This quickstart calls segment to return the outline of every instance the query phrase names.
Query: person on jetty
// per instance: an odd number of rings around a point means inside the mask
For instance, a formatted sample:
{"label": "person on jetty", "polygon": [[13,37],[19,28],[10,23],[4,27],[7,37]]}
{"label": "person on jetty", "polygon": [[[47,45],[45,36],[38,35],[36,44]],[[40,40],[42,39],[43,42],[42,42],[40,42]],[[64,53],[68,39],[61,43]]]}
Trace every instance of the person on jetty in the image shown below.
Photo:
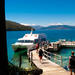
{"label": "person on jetty", "polygon": [[38,52],[39,47],[39,43],[37,43],[36,46],[36,51]]}
{"label": "person on jetty", "polygon": [[41,48],[39,51],[39,56],[40,62],[42,62],[43,52]]}
{"label": "person on jetty", "polygon": [[71,53],[72,54],[69,58],[69,63],[70,75],[72,75],[72,70],[74,70],[74,75],[75,75],[75,58],[73,50]]}

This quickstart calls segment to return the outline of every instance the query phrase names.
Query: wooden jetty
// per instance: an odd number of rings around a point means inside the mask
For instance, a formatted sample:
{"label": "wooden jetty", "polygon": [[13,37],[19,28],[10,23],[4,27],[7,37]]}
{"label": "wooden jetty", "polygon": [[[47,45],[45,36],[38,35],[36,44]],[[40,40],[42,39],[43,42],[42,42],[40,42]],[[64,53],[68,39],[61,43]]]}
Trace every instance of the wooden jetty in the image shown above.
{"label": "wooden jetty", "polygon": [[62,49],[63,48],[75,48],[75,41],[69,41],[63,40],[65,41],[61,40],[59,40],[55,42],[51,42],[51,46],[47,46],[46,50],[47,48],[48,50],[49,51],[58,51]]}
{"label": "wooden jetty", "polygon": [[[31,55],[30,56],[31,60],[38,68],[43,70],[43,73],[40,75],[69,75],[70,73],[70,72],[66,70],[62,67],[55,63],[49,60],[50,58],[50,56],[45,54],[43,57],[43,60],[41,64],[39,58],[37,51],[36,53],[36,50],[32,50],[34,51],[31,51]],[[48,51],[48,49],[51,51],[58,51],[58,50],[62,48],[60,47],[74,47],[75,49],[75,41],[64,41],[66,40],[62,41],[60,40],[58,41],[49,43],[52,45],[46,45],[39,48],[43,48],[43,50],[46,50],[44,52],[48,54],[48,52],[45,52]],[[62,56],[60,56],[60,60],[61,60],[60,64],[62,65]],[[45,56],[46,56],[46,57],[45,58]],[[48,60],[48,58],[49,58],[49,59]],[[57,61],[56,60],[56,62],[57,62]]]}
{"label": "wooden jetty", "polygon": [[72,41],[67,41],[65,42],[61,42],[61,46],[64,47],[71,48],[75,48],[75,41],[70,42]]}
{"label": "wooden jetty", "polygon": [[54,63],[47,59],[48,58],[43,57],[42,63],[41,64],[39,59],[38,52],[37,54],[35,49],[33,52],[32,50],[33,58],[32,59],[34,64],[39,68],[43,70],[43,73],[40,75],[69,75],[69,71],[66,71],[65,69],[58,65]]}

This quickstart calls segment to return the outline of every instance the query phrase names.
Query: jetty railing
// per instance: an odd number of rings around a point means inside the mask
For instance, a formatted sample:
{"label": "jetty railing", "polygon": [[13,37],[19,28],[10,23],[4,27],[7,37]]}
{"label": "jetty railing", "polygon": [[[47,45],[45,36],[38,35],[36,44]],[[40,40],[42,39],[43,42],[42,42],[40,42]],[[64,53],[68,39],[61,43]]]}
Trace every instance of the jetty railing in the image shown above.
{"label": "jetty railing", "polygon": [[54,53],[49,52],[45,50],[44,51],[44,56],[48,59],[56,63],[57,64],[58,64],[63,67],[67,69],[68,67],[67,68],[68,64],[68,60],[69,62],[68,57],[61,56]]}

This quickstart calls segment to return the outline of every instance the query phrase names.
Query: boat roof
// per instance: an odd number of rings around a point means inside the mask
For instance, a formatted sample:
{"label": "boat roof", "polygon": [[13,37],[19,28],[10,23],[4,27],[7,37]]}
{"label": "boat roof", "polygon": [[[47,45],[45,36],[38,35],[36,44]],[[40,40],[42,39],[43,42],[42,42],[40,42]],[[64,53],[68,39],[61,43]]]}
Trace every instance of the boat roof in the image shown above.
{"label": "boat roof", "polygon": [[24,38],[20,38],[17,40],[31,40],[38,39],[39,35],[40,34],[26,34],[22,37]]}
{"label": "boat roof", "polygon": [[32,34],[32,30],[30,33],[31,34],[26,34],[22,37],[24,38],[20,38],[17,40],[33,40],[44,37],[45,38],[46,38],[44,34]]}

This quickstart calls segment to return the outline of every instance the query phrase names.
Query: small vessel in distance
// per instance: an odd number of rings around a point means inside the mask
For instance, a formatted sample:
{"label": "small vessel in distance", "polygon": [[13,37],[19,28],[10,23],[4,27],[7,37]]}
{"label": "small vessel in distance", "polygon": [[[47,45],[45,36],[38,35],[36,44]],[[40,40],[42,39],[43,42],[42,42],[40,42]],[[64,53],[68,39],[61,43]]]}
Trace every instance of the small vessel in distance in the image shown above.
{"label": "small vessel in distance", "polygon": [[13,44],[12,43],[12,48],[13,48],[15,52],[20,50],[24,50],[27,49],[28,50],[35,47],[36,43],[39,43],[43,41],[46,41],[46,36],[43,34],[34,34],[33,35],[32,30],[30,34],[26,34],[21,38],[19,38],[17,42]]}

